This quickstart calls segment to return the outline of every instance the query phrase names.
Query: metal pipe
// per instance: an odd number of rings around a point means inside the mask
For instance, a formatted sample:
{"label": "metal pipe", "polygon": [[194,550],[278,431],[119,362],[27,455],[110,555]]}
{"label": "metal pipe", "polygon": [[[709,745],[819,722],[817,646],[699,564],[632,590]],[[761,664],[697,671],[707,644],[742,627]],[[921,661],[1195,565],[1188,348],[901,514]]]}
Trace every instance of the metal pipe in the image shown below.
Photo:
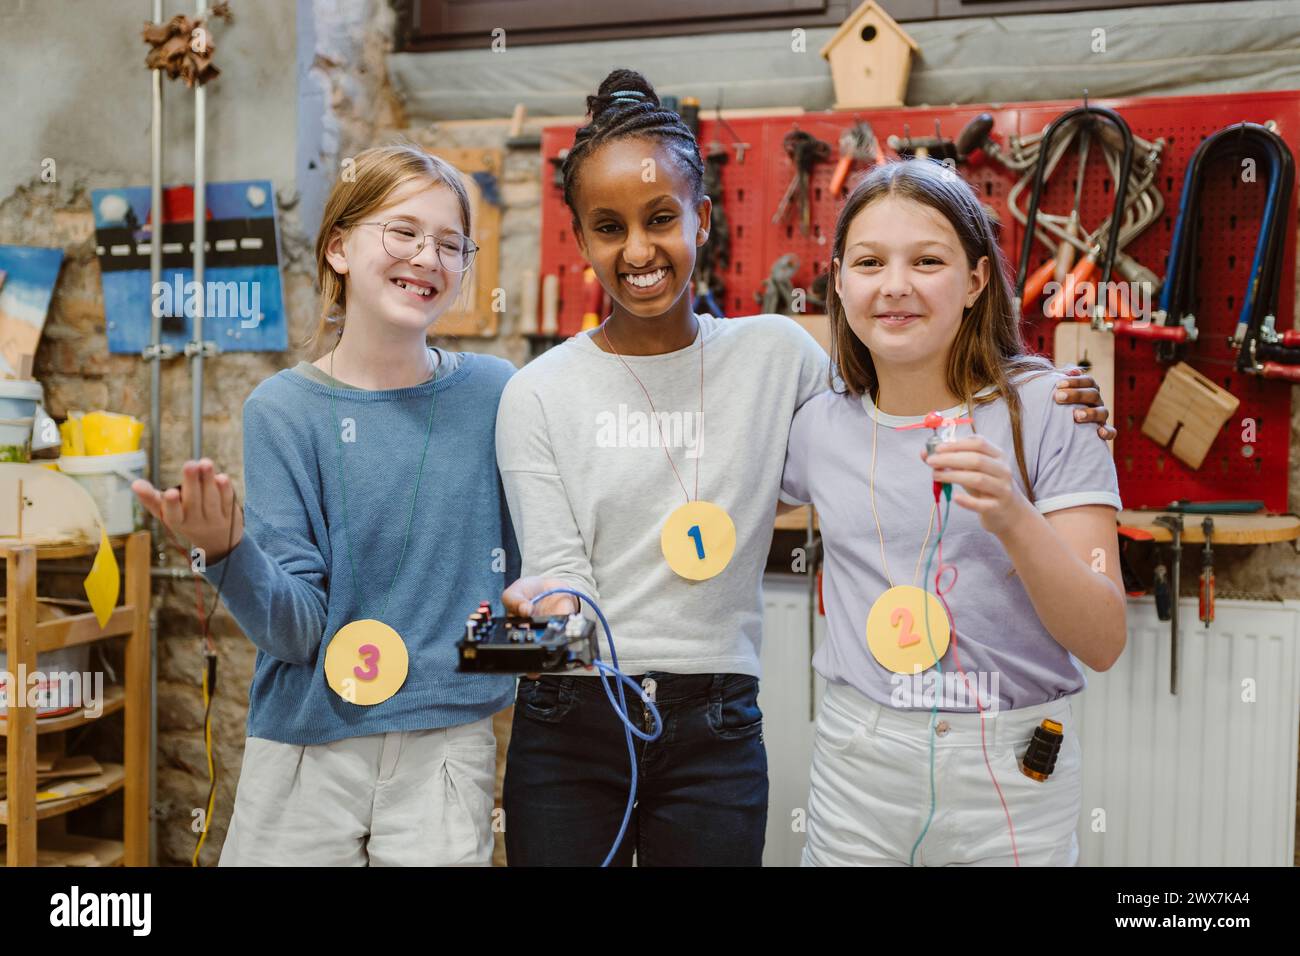
{"label": "metal pipe", "polygon": [[[155,68],[151,74],[152,98],[151,147],[151,232],[150,257],[151,290],[161,281],[164,214],[162,192],[163,118],[162,103],[163,81],[161,68]],[[148,858],[150,866],[157,866],[157,835],[154,809],[157,804],[158,703],[157,638],[157,613],[151,602],[149,625],[150,690],[148,794],[149,817],[147,829],[149,845]],[[150,371],[150,479],[161,485],[161,317],[156,308],[151,308]],[[158,521],[153,520],[150,539],[155,543],[155,556],[160,559],[165,555]],[[162,23],[162,0],[153,0],[153,24]]]}
{"label": "metal pipe", "polygon": [[[174,567],[151,567],[150,572],[152,578],[177,580],[195,578],[195,574],[190,568]],[[42,573],[79,575],[83,577],[91,571],[91,565],[85,564],[83,565],[41,567]],[[215,589],[206,578],[199,577]]]}
{"label": "metal pipe", "polygon": [[[151,289],[157,287],[162,275],[163,214],[162,184],[162,70],[156,67],[151,73],[152,98],[151,147],[151,212],[150,273]],[[157,308],[151,308],[150,377],[151,396],[150,419],[151,448],[150,453],[150,479],[156,483],[161,483],[160,443],[158,439],[161,426],[160,392],[161,388],[161,360],[157,352],[161,342],[161,318]],[[154,23],[161,22],[162,10],[161,0],[153,0]]]}
{"label": "metal pipe", "polygon": [[[190,348],[192,395],[192,458],[196,460],[202,457],[203,371],[204,344],[203,333],[203,322],[206,303],[205,262],[206,226],[206,93],[203,83],[196,83],[195,88],[193,245],[193,277],[199,291],[198,304],[195,310]],[[197,13],[201,17],[205,14],[206,0],[196,0]]]}

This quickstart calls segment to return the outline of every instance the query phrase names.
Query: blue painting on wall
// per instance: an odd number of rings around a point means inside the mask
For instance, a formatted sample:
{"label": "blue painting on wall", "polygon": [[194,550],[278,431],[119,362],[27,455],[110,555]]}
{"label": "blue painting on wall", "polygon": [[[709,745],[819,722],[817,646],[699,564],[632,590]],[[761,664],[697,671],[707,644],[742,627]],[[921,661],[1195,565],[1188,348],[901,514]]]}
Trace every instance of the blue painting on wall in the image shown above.
{"label": "blue painting on wall", "polygon": [[62,249],[0,245],[0,275],[5,276],[0,286],[0,374],[18,375],[22,355],[35,355],[64,255]]}
{"label": "blue painting on wall", "polygon": [[164,189],[163,256],[162,281],[153,289],[150,282],[151,225],[149,187],[127,187],[91,191],[110,353],[139,355],[149,343],[154,308],[162,319],[162,341],[180,353],[192,336],[195,315],[203,315],[203,337],[223,351],[284,351],[288,346],[279,259],[278,234],[273,188],[269,181],[209,183],[206,189],[205,289],[200,290],[193,280],[193,186],[177,186]]}

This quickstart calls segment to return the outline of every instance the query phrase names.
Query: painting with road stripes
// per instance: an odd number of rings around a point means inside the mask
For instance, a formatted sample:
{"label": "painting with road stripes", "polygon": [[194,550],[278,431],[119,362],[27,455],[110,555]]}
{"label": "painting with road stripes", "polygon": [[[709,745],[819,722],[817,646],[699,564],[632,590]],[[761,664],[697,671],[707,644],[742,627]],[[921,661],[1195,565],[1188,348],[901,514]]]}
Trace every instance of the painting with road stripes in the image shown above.
{"label": "painting with road stripes", "polygon": [[204,289],[193,279],[194,191],[192,186],[170,186],[163,191],[162,280],[155,286],[150,283],[150,257],[154,235],[148,186],[92,190],[98,260],[100,264],[110,353],[138,355],[149,345],[153,310],[161,317],[163,342],[180,354],[192,338],[195,320],[201,315],[203,339],[215,343],[220,351],[282,351],[288,347],[280,268],[274,194],[270,181],[210,182],[206,188]]}

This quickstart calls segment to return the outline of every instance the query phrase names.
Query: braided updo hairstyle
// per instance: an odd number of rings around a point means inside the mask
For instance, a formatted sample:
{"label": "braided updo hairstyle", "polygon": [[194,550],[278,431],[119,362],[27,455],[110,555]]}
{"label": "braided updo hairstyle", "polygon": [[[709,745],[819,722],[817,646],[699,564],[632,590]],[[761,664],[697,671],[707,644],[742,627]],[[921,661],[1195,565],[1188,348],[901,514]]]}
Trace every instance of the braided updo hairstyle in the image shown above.
{"label": "braided updo hairstyle", "polygon": [[639,72],[615,68],[602,82],[596,94],[587,97],[588,123],[579,129],[562,166],[564,200],[573,215],[575,231],[581,229],[574,196],[580,165],[602,145],[627,137],[642,137],[657,140],[669,153],[691,183],[693,200],[698,203],[704,196],[704,167],[694,135],[676,112],[663,107],[652,85]]}

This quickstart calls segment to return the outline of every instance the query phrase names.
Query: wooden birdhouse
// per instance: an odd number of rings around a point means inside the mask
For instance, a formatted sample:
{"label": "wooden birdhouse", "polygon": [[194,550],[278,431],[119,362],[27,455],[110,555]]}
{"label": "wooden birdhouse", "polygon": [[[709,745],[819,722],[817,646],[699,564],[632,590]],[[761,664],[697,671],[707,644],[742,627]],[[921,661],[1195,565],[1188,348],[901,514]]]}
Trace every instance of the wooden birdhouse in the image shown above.
{"label": "wooden birdhouse", "polygon": [[903,106],[909,76],[912,54],[919,51],[919,45],[873,0],[867,0],[851,14],[821,50],[821,56],[830,62],[837,109],[854,109]]}

